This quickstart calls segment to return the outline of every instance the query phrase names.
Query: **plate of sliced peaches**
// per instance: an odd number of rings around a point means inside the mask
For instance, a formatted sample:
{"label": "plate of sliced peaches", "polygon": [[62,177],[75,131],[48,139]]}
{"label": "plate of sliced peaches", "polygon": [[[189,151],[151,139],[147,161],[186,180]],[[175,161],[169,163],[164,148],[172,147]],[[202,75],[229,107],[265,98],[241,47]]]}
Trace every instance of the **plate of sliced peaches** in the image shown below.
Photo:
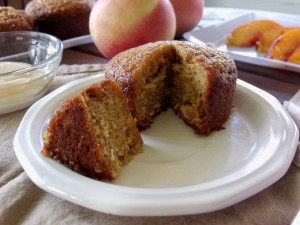
{"label": "plate of sliced peaches", "polygon": [[293,71],[300,72],[300,16],[295,15],[261,11],[245,11],[245,13],[243,14],[220,23],[192,31],[185,34],[184,36],[187,40],[209,44],[220,50],[224,51],[231,55],[235,60],[252,64]]}

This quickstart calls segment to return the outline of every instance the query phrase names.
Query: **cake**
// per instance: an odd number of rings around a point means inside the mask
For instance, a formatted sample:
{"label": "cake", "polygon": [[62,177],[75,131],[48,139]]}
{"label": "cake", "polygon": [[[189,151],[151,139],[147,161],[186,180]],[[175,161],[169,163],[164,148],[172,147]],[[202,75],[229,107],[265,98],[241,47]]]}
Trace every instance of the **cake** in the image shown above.
{"label": "cake", "polygon": [[133,116],[137,121],[137,127],[141,130],[148,128],[151,124],[156,116],[162,111],[170,107],[174,109],[175,113],[194,129],[195,133],[202,135],[207,135],[214,131],[222,129],[231,112],[236,85],[237,75],[237,70],[233,59],[225,53],[205,45],[198,45],[190,42],[180,41],[158,41],[160,42],[150,43],[130,49],[117,55],[110,60],[105,75],[106,79],[111,79],[117,82],[121,87],[126,95],[129,107]]}
{"label": "cake", "polygon": [[82,174],[96,179],[110,181],[118,177],[122,166],[130,162],[133,156],[141,152],[143,144],[140,131],[149,127],[157,115],[169,108],[173,108],[176,114],[194,129],[195,133],[202,135],[207,135],[214,131],[222,129],[224,123],[228,118],[232,109],[237,77],[237,70],[234,62],[227,54],[204,45],[197,45],[192,43],[179,41],[159,41],[130,49],[117,55],[110,61],[105,74],[105,80],[82,91],[78,94],[68,99],[59,107],[51,118],[44,136],[44,146],[41,154],[55,159],[61,163]]}
{"label": "cake", "polygon": [[91,10],[90,0],[33,0],[28,3],[25,8],[26,14],[32,17],[36,26],[38,27],[39,31],[51,34],[63,40],[89,34],[89,29],[88,25],[89,17]]}
{"label": "cake", "polygon": [[32,31],[34,28],[32,19],[24,14],[23,12],[12,7],[8,6],[0,6],[0,32],[15,31]]}
{"label": "cake", "polygon": [[44,135],[44,146],[42,152],[43,155],[54,158],[61,163],[82,174],[92,178],[109,181],[119,176],[121,167],[129,162],[134,154],[141,153],[143,142],[139,132],[135,125],[135,121],[130,112],[124,94],[119,86],[113,80],[105,80],[84,90],[78,94],[66,100],[56,111],[51,118],[47,129]]}

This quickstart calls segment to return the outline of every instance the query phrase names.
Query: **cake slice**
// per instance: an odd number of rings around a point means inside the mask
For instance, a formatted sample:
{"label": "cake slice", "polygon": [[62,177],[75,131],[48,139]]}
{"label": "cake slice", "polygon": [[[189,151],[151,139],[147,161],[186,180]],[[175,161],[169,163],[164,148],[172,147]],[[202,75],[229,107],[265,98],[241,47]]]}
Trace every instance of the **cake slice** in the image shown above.
{"label": "cake slice", "polygon": [[136,121],[131,115],[124,94],[118,84],[110,80],[105,80],[88,88],[71,98],[65,101],[61,107],[57,110],[51,118],[47,130],[44,135],[44,146],[42,150],[43,155],[53,158],[69,167],[75,171],[92,178],[109,181],[114,179],[119,176],[121,167],[131,161],[132,156],[142,151],[143,142],[139,132],[135,125]]}

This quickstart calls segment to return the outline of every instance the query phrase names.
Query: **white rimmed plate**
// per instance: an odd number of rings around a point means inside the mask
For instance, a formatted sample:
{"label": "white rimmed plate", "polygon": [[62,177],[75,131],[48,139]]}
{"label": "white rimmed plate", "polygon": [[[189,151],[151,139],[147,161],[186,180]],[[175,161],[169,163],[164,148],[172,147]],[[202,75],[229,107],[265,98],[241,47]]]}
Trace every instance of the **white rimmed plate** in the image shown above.
{"label": "white rimmed plate", "polygon": [[299,136],[298,131],[293,121],[276,99],[267,93],[245,82],[238,80],[234,106],[230,118],[225,124],[225,129],[203,137],[194,135],[192,129],[186,125],[170,111],[162,113],[155,121],[151,128],[142,133],[145,144],[144,152],[135,157],[129,165],[123,168],[121,176],[112,183],[101,182],[88,178],[70,170],[52,159],[43,157],[40,152],[42,148],[42,137],[51,115],[62,103],[65,99],[103,78],[103,75],[97,75],[71,82],[57,89],[34,104],[27,112],[21,122],[14,139],[14,146],[15,152],[22,166],[32,181],[41,188],[48,192],[79,205],[99,211],[118,215],[141,216],[150,216],[173,215],[202,213],[216,210],[229,206],[257,193],[275,182],[285,174],[291,163],[294,156]]}
{"label": "white rimmed plate", "polygon": [[[226,44],[226,40],[229,34],[236,28],[244,23],[262,19],[269,19],[277,22],[283,26],[292,27],[300,27],[300,16],[291,14],[264,11],[254,10],[251,11],[247,10],[239,10],[219,8],[208,8],[201,21],[204,23],[207,19],[211,25],[203,28],[193,30],[184,34],[184,38],[190,41],[198,43],[206,43],[211,45],[220,50],[227,52],[235,60],[256,65],[292,71],[296,72],[300,72],[300,65],[266,58],[264,54],[257,53],[255,47],[242,48],[236,47],[228,47]],[[231,16],[227,16],[228,12],[231,12]],[[213,24],[214,20],[216,24]],[[224,18],[221,16],[224,15]]]}

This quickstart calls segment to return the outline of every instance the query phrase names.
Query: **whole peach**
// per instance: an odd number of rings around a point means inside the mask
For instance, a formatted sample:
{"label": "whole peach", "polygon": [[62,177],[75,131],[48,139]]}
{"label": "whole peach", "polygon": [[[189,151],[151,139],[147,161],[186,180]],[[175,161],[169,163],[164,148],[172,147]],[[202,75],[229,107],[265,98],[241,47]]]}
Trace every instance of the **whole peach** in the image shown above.
{"label": "whole peach", "polygon": [[175,12],[177,25],[176,28],[176,37],[179,37],[186,32],[192,30],[198,23],[201,19],[203,14],[204,6],[204,0],[170,0],[173,6]]}
{"label": "whole peach", "polygon": [[176,19],[174,10],[169,0],[98,0],[93,7],[90,15],[89,24],[90,33],[93,41],[98,49],[105,57],[110,58],[123,51],[146,43],[161,40],[169,40],[174,39],[176,28]]}

